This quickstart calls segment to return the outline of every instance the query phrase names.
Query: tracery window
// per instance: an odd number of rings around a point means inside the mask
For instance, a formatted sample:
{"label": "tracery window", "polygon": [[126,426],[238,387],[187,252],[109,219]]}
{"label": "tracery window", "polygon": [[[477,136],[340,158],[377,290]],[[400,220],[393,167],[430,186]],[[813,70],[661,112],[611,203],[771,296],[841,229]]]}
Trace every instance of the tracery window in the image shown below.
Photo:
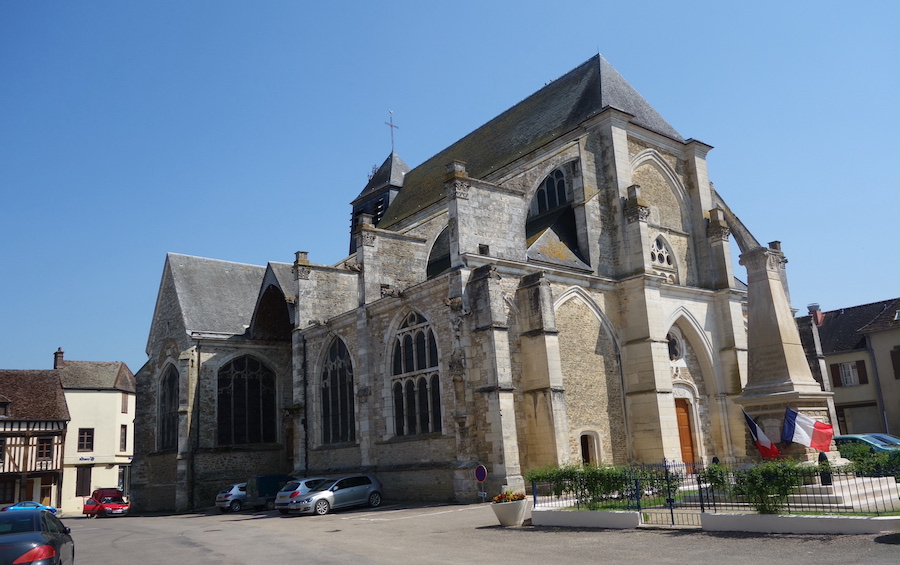
{"label": "tracery window", "polygon": [[275,373],[258,360],[250,356],[241,356],[224,365],[218,372],[217,386],[218,390],[217,419],[219,445],[238,445],[258,443],[270,443],[277,442]]}
{"label": "tracery window", "polygon": [[169,364],[160,383],[157,420],[158,424],[158,450],[170,450],[177,449],[178,435],[179,379],[178,370],[173,366]]}
{"label": "tracery window", "polygon": [[661,235],[650,245],[650,256],[651,264],[654,274],[660,275],[665,277],[667,282],[671,284],[678,284],[677,267],[675,262],[674,255]]}
{"label": "tracery window", "polygon": [[565,176],[561,170],[557,169],[548,175],[540,187],[536,192],[531,204],[528,214],[529,218],[537,216],[565,205],[568,201]]}
{"label": "tracery window", "polygon": [[322,428],[322,443],[338,443],[355,441],[355,422],[354,379],[352,363],[349,353],[343,341],[335,337],[328,349],[321,376]]}
{"label": "tracery window", "polygon": [[429,433],[441,432],[441,401],[437,346],[434,334],[427,320],[418,313],[410,312],[406,317],[397,333],[393,347],[392,391],[395,430],[396,436],[405,436]]}

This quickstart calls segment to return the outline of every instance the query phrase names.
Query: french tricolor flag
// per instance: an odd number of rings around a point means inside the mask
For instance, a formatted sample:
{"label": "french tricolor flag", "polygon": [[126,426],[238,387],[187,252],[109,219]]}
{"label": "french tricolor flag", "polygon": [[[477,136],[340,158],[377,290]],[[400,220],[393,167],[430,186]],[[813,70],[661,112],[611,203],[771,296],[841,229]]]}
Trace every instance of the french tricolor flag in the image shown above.
{"label": "french tricolor flag", "polygon": [[832,425],[826,424],[787,408],[786,410],[782,432],[782,441],[789,441],[822,451],[828,451],[834,434]]}
{"label": "french tricolor flag", "polygon": [[780,456],[780,451],[776,445],[772,443],[763,431],[744,411],[743,414],[754,442],[759,451],[761,456],[765,458],[774,458]]}

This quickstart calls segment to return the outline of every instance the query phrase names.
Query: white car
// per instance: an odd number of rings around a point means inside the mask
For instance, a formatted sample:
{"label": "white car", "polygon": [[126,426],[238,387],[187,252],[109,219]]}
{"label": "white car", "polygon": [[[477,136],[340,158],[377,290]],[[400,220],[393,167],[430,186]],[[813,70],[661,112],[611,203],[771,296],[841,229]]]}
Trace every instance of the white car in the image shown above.
{"label": "white car", "polygon": [[237,512],[241,510],[244,504],[246,497],[246,483],[236,483],[226,487],[217,495],[215,504],[223,513],[228,511]]}
{"label": "white car", "polygon": [[329,480],[323,477],[307,478],[297,479],[287,483],[276,495],[275,504],[275,508],[282,514],[288,514],[294,502],[298,500],[300,496],[309,492],[314,489],[319,485]]}

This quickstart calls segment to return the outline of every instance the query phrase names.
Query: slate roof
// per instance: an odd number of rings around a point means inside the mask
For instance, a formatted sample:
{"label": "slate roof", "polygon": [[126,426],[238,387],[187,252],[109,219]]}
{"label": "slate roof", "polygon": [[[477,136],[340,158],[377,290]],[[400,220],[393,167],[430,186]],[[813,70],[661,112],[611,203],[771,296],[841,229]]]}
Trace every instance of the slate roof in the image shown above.
{"label": "slate roof", "polygon": [[208,332],[243,335],[251,320],[259,291],[266,269],[265,267],[198,257],[169,253],[167,257],[167,264],[173,280],[186,331]]}
{"label": "slate roof", "polygon": [[658,114],[650,105],[601,55],[597,55],[488,122],[406,174],[402,188],[379,225],[380,228],[387,228],[444,198],[444,181],[447,165],[453,161],[465,161],[469,177],[482,178],[577,127],[586,120],[610,106],[633,115],[633,123],[679,141],[684,141],[681,135]]}
{"label": "slate roof", "polygon": [[135,376],[123,362],[105,362],[73,361],[63,360],[63,367],[57,370],[64,389],[116,390],[133,393],[135,392]]}
{"label": "slate roof", "polygon": [[0,396],[9,401],[9,413],[6,419],[11,420],[69,420],[70,417],[59,374],[57,370],[0,370]]}
{"label": "slate roof", "polygon": [[[296,299],[293,271],[293,264],[269,262],[268,265],[278,282],[280,288],[286,299]],[[261,287],[258,292],[262,292]]]}
{"label": "slate roof", "polygon": [[[900,305],[900,298],[883,301],[825,312],[822,324],[818,329],[823,354],[827,355],[857,350],[866,349],[865,333],[900,326],[899,322],[893,320]],[[810,354],[811,334],[809,330],[810,316],[796,318],[805,350]]]}
{"label": "slate roof", "polygon": [[402,187],[404,183],[404,177],[409,172],[410,168],[397,154],[392,152],[379,168],[356,199],[351,204],[355,204],[360,201],[384,188],[391,186],[398,187]]}

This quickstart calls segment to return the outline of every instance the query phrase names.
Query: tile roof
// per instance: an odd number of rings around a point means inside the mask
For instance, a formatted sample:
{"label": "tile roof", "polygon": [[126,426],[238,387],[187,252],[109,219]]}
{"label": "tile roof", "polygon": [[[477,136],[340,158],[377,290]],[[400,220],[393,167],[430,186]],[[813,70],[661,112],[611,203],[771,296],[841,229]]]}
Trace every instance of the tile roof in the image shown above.
{"label": "tile roof", "polygon": [[57,369],[64,389],[90,389],[94,390],[107,389],[118,390],[131,393],[135,392],[135,377],[131,370],[122,362],[104,362],[74,361],[64,360],[61,368]]}
{"label": "tile roof", "polygon": [[[896,327],[900,327],[900,322],[893,320],[900,305],[900,299],[895,298],[883,301],[825,312],[823,322],[818,328],[823,354],[827,355],[857,350],[866,348],[866,342],[864,333]],[[797,318],[797,324],[801,331],[801,337],[808,355],[810,352],[807,340],[811,340],[811,334],[803,330],[809,327],[810,321],[810,316]]]}
{"label": "tile roof", "polygon": [[597,55],[475,130],[406,174],[402,188],[378,227],[387,229],[413,214],[441,201],[444,197],[444,181],[447,165],[454,161],[466,162],[468,175],[473,178],[482,178],[568,132],[608,107],[619,109],[634,116],[633,123],[679,141],[684,141],[681,135],[658,114],[650,105],[601,55]]}
{"label": "tile roof", "polygon": [[57,370],[0,370],[0,395],[9,401],[9,413],[6,419],[13,420],[69,420],[70,417],[59,374]]}

